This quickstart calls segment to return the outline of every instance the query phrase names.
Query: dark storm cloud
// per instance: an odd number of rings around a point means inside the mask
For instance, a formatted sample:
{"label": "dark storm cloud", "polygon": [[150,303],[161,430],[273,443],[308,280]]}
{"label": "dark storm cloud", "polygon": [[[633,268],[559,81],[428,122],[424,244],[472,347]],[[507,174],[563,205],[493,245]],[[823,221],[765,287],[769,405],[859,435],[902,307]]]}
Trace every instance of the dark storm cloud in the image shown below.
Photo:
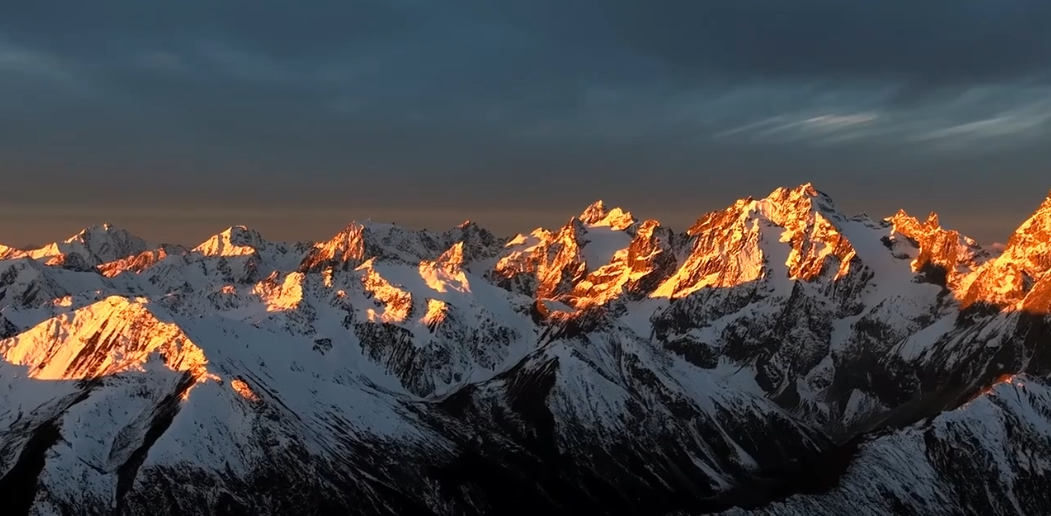
{"label": "dark storm cloud", "polygon": [[1051,16],[1051,3],[1039,0],[929,0],[925,1],[897,0],[848,1],[836,0],[745,0],[698,2],[675,0],[659,8],[630,1],[614,1],[624,41],[643,52],[669,63],[679,73],[703,80],[707,75],[772,80],[836,79],[866,81],[898,81],[917,86],[956,86],[987,82],[996,83],[1035,78],[1046,79],[1051,61],[1051,40],[1046,29]]}
{"label": "dark storm cloud", "polygon": [[[312,2],[309,6],[285,2],[202,1],[146,2],[104,0],[90,3],[42,2],[22,3],[6,9],[0,20],[0,53],[4,44],[20,56],[22,71],[42,81],[54,78],[40,73],[41,62],[62,73],[96,107],[107,107],[104,120],[121,118],[120,109],[163,123],[170,130],[235,137],[242,134],[252,141],[272,143],[268,135],[317,141],[337,126],[343,133],[366,127],[372,132],[400,131],[406,128],[457,127],[471,134],[480,123],[509,124],[532,112],[564,112],[578,102],[578,80],[589,73],[584,59],[565,60],[572,52],[554,52],[543,35],[517,32],[494,17],[465,9],[463,3],[444,4],[397,1]],[[9,115],[39,123],[47,117],[70,118],[69,106],[47,97],[54,92],[31,85],[7,97]],[[123,125],[117,120],[99,129],[114,131]]]}
{"label": "dark storm cloud", "polygon": [[[1051,18],[1051,3],[1040,0],[883,0],[861,1],[823,0],[708,0],[662,0],[654,2],[631,0],[509,0],[502,2],[463,0],[432,2],[405,0],[320,0],[308,4],[270,0],[206,0],[160,1],[102,0],[91,2],[39,0],[5,6],[0,29],[64,54],[97,59],[99,53],[120,54],[137,47],[169,46],[172,51],[189,51],[199,41],[223,41],[239,46],[243,51],[278,61],[293,60],[305,64],[344,57],[374,57],[403,58],[443,57],[450,63],[412,63],[430,69],[457,61],[447,50],[457,49],[467,58],[488,57],[488,65],[499,65],[502,56],[509,61],[524,57],[522,50],[542,54],[551,71],[577,54],[597,59],[591,67],[610,66],[644,56],[668,65],[678,75],[701,81],[754,79],[787,80],[843,79],[865,81],[898,81],[918,85],[953,85],[1046,78],[1051,57],[1051,40],[1045,27]],[[507,71],[475,69],[475,77]],[[537,71],[535,60],[521,72]]]}
{"label": "dark storm cloud", "polygon": [[5,6],[0,27],[12,34],[37,40],[51,50],[89,55],[102,51],[115,53],[129,50],[128,44],[150,45],[188,42],[198,37],[236,40],[250,45],[256,50],[276,56],[294,57],[313,56],[326,50],[353,44],[362,39],[407,28],[420,19],[420,12],[405,2],[378,0],[337,1],[323,0],[306,5],[274,0],[164,0],[143,2],[131,0],[99,0],[91,2],[67,2],[63,0],[42,0]]}
{"label": "dark storm cloud", "polygon": [[593,84],[612,85],[638,92],[640,85],[731,88],[746,82],[818,82],[891,86],[907,97],[934,89],[1047,80],[1051,59],[1051,37],[1045,27],[1051,16],[1051,2],[1036,0],[931,0],[927,1],[755,0],[666,0],[655,2],[628,0],[535,0],[426,2],[407,0],[318,1],[307,4],[269,0],[163,1],[99,0],[91,3],[40,0],[4,6],[0,34],[104,79],[133,93],[171,99],[215,100],[218,91],[252,83],[248,97],[268,88],[288,103],[305,100],[299,97],[345,91],[376,103],[407,102],[402,111],[456,106],[475,96],[478,104],[520,104],[547,112],[559,112],[578,103]]}
{"label": "dark storm cloud", "polygon": [[[22,67],[84,95],[94,93],[109,102],[110,113],[123,108],[144,117],[166,116],[166,127],[185,133],[204,130],[229,136],[243,135],[257,142],[294,133],[309,140],[339,125],[453,128],[519,138],[548,134],[553,139],[617,136],[658,141],[699,130],[680,124],[689,94],[709,99],[725,97],[746,86],[771,90],[810,87],[823,95],[838,94],[840,111],[875,101],[891,107],[903,100],[946,102],[961,91],[980,86],[1014,87],[1046,81],[1051,63],[1051,39],[1044,23],[1051,18],[1051,2],[1036,0],[841,1],[837,0],[736,0],[639,2],[635,0],[509,0],[505,1],[323,0],[307,4],[269,0],[194,0],[66,2],[39,0],[5,6],[0,20],[0,53],[5,43],[21,55]],[[777,95],[765,95],[739,102],[722,121],[715,101],[693,111],[718,133],[793,109],[814,99],[797,92],[790,102],[774,105]],[[49,110],[68,117],[68,109],[50,101],[31,102],[48,90],[20,90],[17,104],[37,121]],[[630,131],[616,129],[609,119],[630,117],[635,121]],[[285,128],[264,130],[266,120],[285,120]]]}
{"label": "dark storm cloud", "polygon": [[[367,209],[410,202],[417,210],[481,203],[496,208],[563,206],[676,184],[651,206],[674,203],[691,213],[714,207],[690,202],[759,194],[778,185],[812,181],[833,192],[863,184],[877,192],[893,181],[955,201],[963,194],[941,187],[950,171],[988,191],[992,170],[1015,176],[1003,196],[1038,186],[1029,174],[1046,164],[1051,128],[1051,2],[1044,0],[318,0],[307,2],[267,0],[36,0],[0,5],[0,171],[32,169],[0,192],[0,203],[37,198],[65,202],[89,192],[148,204],[159,195],[221,200],[235,192],[264,204],[296,198],[300,204],[344,202]],[[629,209],[646,202],[625,198]],[[69,187],[55,192],[56,177]]]}

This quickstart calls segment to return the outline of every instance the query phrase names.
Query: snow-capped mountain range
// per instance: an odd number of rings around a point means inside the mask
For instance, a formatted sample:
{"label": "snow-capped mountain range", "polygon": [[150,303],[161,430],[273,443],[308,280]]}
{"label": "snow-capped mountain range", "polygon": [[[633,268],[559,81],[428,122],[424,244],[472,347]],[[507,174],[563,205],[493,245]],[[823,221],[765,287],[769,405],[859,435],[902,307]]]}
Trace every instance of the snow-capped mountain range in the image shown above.
{"label": "snow-capped mountain range", "polygon": [[807,183],[703,215],[684,233],[597,202],[560,227],[502,239],[470,221],[439,234],[372,222],[353,223],[326,242],[277,243],[244,226],[231,227],[195,247],[155,246],[110,225],[88,228],[65,241],[27,252],[0,246],[0,493],[7,514],[353,514],[368,515],[571,514],[1048,514],[1051,508],[1051,324],[1051,197],[998,249],[988,249],[940,224],[935,214],[922,221],[901,211],[885,219],[841,214],[832,199]]}

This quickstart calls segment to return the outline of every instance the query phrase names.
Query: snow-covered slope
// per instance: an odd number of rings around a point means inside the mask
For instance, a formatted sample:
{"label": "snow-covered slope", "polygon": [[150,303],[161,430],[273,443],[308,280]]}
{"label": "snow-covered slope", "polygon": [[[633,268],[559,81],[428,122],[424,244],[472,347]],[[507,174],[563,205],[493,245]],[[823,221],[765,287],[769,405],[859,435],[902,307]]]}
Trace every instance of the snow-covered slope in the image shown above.
{"label": "snow-covered slope", "polygon": [[963,514],[1003,515],[1039,515],[1048,513],[1047,479],[1051,472],[1051,393],[1046,380],[1023,375],[1007,375],[983,391],[978,397],[954,410],[918,422],[903,429],[881,433],[856,444],[854,456],[838,484],[820,493],[795,495],[785,500],[752,510],[737,508],[726,512],[727,516],[748,514],[810,516],[853,514],[878,516],[894,514],[956,515]]}
{"label": "snow-covered slope", "polygon": [[[655,514],[758,510],[774,514],[838,514],[846,507],[872,507],[872,513],[1039,513],[1051,497],[1029,487],[1051,461],[1043,432],[1051,323],[1050,200],[996,253],[941,225],[935,215],[922,222],[902,212],[884,220],[841,214],[832,199],[807,183],[703,215],[684,233],[597,202],[559,228],[502,239],[468,221],[445,232],[419,231],[370,221],[353,223],[326,242],[277,243],[244,226],[234,226],[193,247],[152,246],[106,224],[35,252],[0,248],[0,492],[17,512],[39,514],[282,514],[306,512],[369,514]],[[982,495],[964,495],[971,473],[996,467]],[[1012,392],[1020,402],[1002,404]]]}
{"label": "snow-covered slope", "polygon": [[53,243],[38,249],[23,251],[0,245],[0,259],[11,259],[25,257],[41,260],[53,265],[63,265],[68,268],[83,269],[140,253],[147,249],[147,243],[124,230],[116,228],[107,223],[102,225],[89,227],[62,242]]}

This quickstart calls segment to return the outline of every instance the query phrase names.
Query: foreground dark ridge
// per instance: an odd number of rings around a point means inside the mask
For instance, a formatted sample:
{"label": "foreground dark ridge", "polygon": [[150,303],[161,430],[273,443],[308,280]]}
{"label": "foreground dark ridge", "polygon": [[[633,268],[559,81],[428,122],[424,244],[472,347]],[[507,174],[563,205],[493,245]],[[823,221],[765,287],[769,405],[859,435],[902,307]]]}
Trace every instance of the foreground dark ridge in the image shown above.
{"label": "foreground dark ridge", "polygon": [[721,511],[773,514],[1043,514],[1051,508],[1040,481],[1051,463],[1048,326],[1051,309],[1051,200],[1045,201],[999,252],[985,249],[930,217],[922,222],[902,212],[884,220],[842,215],[829,197],[805,184],[704,215],[684,234],[596,203],[562,227],[504,240],[469,222],[440,234],[375,223],[354,223],[325,243],[272,243],[247,227],[232,227],[193,249],[149,244],[110,225],[90,228],[66,241],[29,252],[0,249],[0,497],[31,514],[515,514],[697,514]]}

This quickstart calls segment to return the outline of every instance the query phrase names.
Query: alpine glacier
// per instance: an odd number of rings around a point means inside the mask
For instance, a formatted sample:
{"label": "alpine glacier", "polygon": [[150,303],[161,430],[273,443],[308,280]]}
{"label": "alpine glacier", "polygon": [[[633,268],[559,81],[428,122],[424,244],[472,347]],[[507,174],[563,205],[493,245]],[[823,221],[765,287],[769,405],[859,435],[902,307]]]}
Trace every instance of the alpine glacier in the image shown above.
{"label": "alpine glacier", "polygon": [[369,221],[351,224],[327,242],[277,243],[244,226],[233,226],[193,248],[152,244],[109,225],[88,228],[67,240],[34,250],[0,247],[0,495],[6,514],[343,514],[382,515],[557,514],[691,515],[708,513],[789,515],[852,514],[1048,514],[1051,508],[1051,410],[1051,197],[997,250],[942,227],[935,214],[922,221],[902,211],[885,219],[841,214],[832,199],[806,183],[703,215],[684,233],[597,202],[560,227],[502,239],[470,221],[439,234]]}

